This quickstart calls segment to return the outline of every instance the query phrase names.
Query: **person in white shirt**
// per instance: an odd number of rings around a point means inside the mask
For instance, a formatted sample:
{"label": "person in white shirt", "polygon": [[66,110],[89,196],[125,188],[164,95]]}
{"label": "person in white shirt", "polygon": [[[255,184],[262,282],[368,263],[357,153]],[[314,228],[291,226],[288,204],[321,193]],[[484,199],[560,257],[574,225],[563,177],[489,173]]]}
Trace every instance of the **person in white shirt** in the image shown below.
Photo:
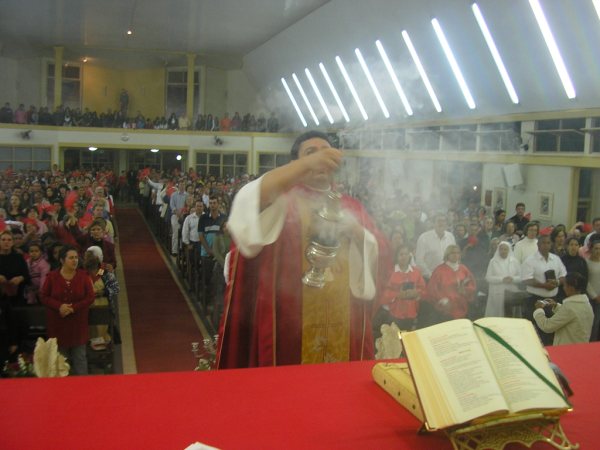
{"label": "person in white shirt", "polygon": [[425,232],[420,235],[417,241],[415,258],[417,265],[426,279],[430,278],[433,271],[437,266],[443,263],[445,250],[450,245],[456,245],[454,236],[450,232],[446,230],[447,226],[447,219],[445,215],[439,214],[434,219],[434,229]]}
{"label": "person in white shirt", "polygon": [[158,182],[156,182],[152,180],[148,177],[146,177],[146,181],[149,186],[153,189],[154,193],[154,203],[160,210],[160,208],[163,204],[164,203],[161,195],[160,194],[163,189],[165,185],[164,181],[162,179]]}
{"label": "person in white shirt", "polygon": [[[563,301],[562,306],[551,299],[545,300],[538,300],[535,305],[536,309],[533,314],[533,318],[541,330],[546,333],[554,333],[553,345],[559,345],[589,342],[594,316],[589,300],[585,292],[586,282],[581,274],[574,272],[565,275],[564,290],[567,296]],[[555,313],[552,317],[547,318],[543,309],[550,305]]]}
{"label": "person in white shirt", "polygon": [[528,257],[534,254],[538,251],[538,244],[539,224],[536,222],[529,222],[525,227],[525,237],[521,240],[516,243],[514,247],[514,255],[517,260],[522,264]]}
{"label": "person in white shirt", "polygon": [[184,220],[182,227],[182,242],[188,249],[188,255],[193,251],[197,252],[196,256],[199,257],[200,253],[199,243],[198,222],[201,215],[203,214],[204,208],[203,202],[201,200],[197,200],[192,208],[190,213]]}
{"label": "person in white shirt", "polygon": [[[523,316],[527,318],[532,318],[533,314],[534,305],[536,301],[542,299],[553,298],[557,295],[559,284],[563,284],[566,273],[566,269],[560,258],[550,252],[552,243],[549,236],[545,235],[538,238],[538,251],[526,259],[522,265],[521,277],[526,286],[526,289],[530,296],[523,306]],[[547,346],[553,342],[547,334],[542,334],[542,340]]]}

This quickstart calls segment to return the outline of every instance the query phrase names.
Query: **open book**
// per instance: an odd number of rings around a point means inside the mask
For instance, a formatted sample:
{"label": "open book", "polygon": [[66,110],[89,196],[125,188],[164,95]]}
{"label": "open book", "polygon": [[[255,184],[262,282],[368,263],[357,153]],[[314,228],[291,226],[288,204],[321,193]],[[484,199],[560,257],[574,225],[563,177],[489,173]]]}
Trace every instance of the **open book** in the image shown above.
{"label": "open book", "polygon": [[[550,366],[546,354],[530,321],[524,319],[502,318],[485,318],[472,322],[466,319],[455,320],[410,332],[402,333],[403,344],[426,421],[427,429],[434,430],[465,423],[484,416],[506,415],[540,410],[562,412],[570,407]],[[534,371],[476,324],[489,329],[496,333],[524,358],[538,373]]]}

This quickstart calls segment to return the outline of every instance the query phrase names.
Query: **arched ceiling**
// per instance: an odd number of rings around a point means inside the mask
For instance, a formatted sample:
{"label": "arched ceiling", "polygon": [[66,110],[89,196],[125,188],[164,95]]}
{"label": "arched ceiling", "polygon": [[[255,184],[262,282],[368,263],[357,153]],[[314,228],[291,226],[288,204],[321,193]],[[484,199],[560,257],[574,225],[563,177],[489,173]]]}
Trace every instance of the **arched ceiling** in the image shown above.
{"label": "arched ceiling", "polygon": [[[64,45],[66,58],[95,58],[108,64],[126,67],[166,65],[184,65],[185,53],[196,53],[200,62],[228,69],[243,69],[269,108],[289,117],[302,128],[280,79],[285,79],[309,125],[315,125],[292,77],[295,72],[321,125],[329,125],[326,114],[305,74],[305,68],[309,69],[334,119],[334,127],[359,126],[365,123],[334,59],[338,55],[344,63],[369,116],[367,123],[400,123],[477,118],[533,112],[595,108],[600,105],[600,21],[592,0],[538,0],[543,9],[576,91],[575,98],[568,99],[528,0],[482,0],[478,2],[519,98],[517,105],[511,100],[474,16],[470,0],[429,0],[425,1],[389,0],[170,0],[4,0],[0,5],[0,55],[16,58],[34,55],[52,56],[52,46]],[[439,20],[474,100],[476,108],[469,108],[430,21],[435,17]],[[401,34],[403,30],[407,31],[418,53],[442,108],[440,113],[435,108]],[[407,114],[375,46],[376,39],[381,41],[413,111],[412,117]],[[356,47],[362,53],[391,116],[385,118],[355,55]],[[347,125],[319,68],[321,61],[326,68],[351,119]],[[128,28],[133,30],[133,36],[125,35]]]}

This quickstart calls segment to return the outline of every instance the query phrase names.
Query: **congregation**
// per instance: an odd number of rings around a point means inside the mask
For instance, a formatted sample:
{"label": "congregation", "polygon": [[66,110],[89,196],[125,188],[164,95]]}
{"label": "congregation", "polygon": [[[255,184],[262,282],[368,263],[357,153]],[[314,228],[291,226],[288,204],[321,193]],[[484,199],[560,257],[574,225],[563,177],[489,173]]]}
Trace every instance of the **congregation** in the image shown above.
{"label": "congregation", "polygon": [[[217,330],[224,307],[224,293],[228,280],[228,253],[232,243],[226,226],[232,202],[239,189],[257,177],[251,175],[215,177],[190,171],[168,173],[146,168],[116,175],[110,170],[61,172],[55,165],[51,171],[6,171],[0,175],[0,271],[2,321],[0,325],[2,361],[19,351],[21,327],[10,314],[13,308],[42,304],[58,318],[101,304],[109,305],[117,316],[116,297],[119,289],[115,274],[115,228],[110,221],[115,213],[114,202],[136,202],[167,246],[184,284],[201,304],[213,330]],[[362,201],[384,235],[393,262],[379,270],[385,281],[371,308],[373,338],[380,336],[380,326],[394,322],[404,331],[462,317],[511,316],[534,320],[544,344],[597,341],[600,310],[600,216],[588,224],[540,226],[523,203],[517,203],[512,217],[504,210],[491,211],[471,197],[458,198],[452,208],[441,211],[437,204],[397,191],[392,207],[368,200],[371,187],[365,184],[338,187]],[[118,330],[110,337],[104,329],[90,334],[85,320],[73,321],[66,332],[57,321],[48,320],[48,336],[59,336],[59,348],[73,363],[73,373],[87,374],[84,350],[92,337],[95,343],[118,338]],[[57,292],[71,296],[68,304],[57,300]],[[516,305],[507,302],[516,295],[520,300]]]}
{"label": "congregation", "polygon": [[279,120],[273,111],[267,119],[264,113],[255,114],[249,113],[242,116],[237,111],[231,118],[227,112],[220,118],[210,113],[197,115],[196,119],[188,118],[185,113],[177,114],[173,111],[168,117],[164,116],[152,118],[137,111],[135,115],[129,114],[126,107],[112,109],[99,113],[86,108],[82,111],[78,108],[71,109],[67,106],[59,105],[53,112],[47,107],[36,108],[33,104],[27,110],[22,102],[14,111],[8,101],[0,109],[0,123],[8,123],[38,125],[90,127],[137,129],[172,130],[216,131],[230,132],[278,132],[280,128]]}

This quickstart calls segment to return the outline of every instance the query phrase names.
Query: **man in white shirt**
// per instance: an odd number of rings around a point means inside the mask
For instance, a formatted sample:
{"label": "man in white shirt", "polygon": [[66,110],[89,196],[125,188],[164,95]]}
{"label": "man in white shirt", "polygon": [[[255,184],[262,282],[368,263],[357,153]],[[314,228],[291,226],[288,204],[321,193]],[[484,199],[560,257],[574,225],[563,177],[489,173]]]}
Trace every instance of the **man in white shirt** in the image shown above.
{"label": "man in white shirt", "polygon": [[446,230],[447,226],[447,219],[445,215],[439,214],[434,219],[434,229],[425,232],[420,235],[417,241],[415,258],[417,265],[426,279],[429,279],[434,269],[443,262],[444,252],[448,246],[456,244],[453,234]]}
{"label": "man in white shirt", "polygon": [[[546,333],[554,333],[553,345],[559,345],[589,342],[594,316],[594,314],[587,295],[584,293],[586,288],[586,282],[582,275],[573,271],[565,276],[564,290],[567,296],[563,301],[562,305],[552,300],[546,302],[542,300],[537,301],[535,306],[536,308],[533,314],[534,319],[541,330]],[[543,308],[547,306],[552,306],[554,314],[551,318],[546,317]]]}
{"label": "man in white shirt", "polygon": [[516,243],[514,247],[514,255],[517,260],[522,264],[528,257],[534,254],[538,251],[538,242],[537,238],[539,231],[539,224],[535,222],[529,222],[525,227],[525,237],[521,240]]}
{"label": "man in white shirt", "polygon": [[178,190],[171,195],[169,203],[171,214],[171,229],[172,233],[171,246],[171,252],[172,256],[177,256],[179,248],[179,236],[180,220],[182,216],[188,194],[185,190],[185,182],[179,181]]}
{"label": "man in white shirt", "polygon": [[[560,258],[556,255],[549,252],[552,244],[549,236],[545,235],[538,238],[538,251],[526,259],[522,265],[522,279],[530,296],[523,306],[523,317],[532,318],[534,306],[537,300],[549,298],[554,298],[558,292],[558,286],[563,283],[566,275],[566,269]],[[551,336],[542,333],[542,341],[547,345],[552,344]]]}
{"label": "man in white shirt", "polygon": [[193,251],[198,252],[196,256],[199,257],[199,241],[198,224],[200,216],[203,214],[204,206],[202,200],[197,200],[192,208],[190,213],[184,220],[182,227],[182,242],[188,249],[188,255]]}

